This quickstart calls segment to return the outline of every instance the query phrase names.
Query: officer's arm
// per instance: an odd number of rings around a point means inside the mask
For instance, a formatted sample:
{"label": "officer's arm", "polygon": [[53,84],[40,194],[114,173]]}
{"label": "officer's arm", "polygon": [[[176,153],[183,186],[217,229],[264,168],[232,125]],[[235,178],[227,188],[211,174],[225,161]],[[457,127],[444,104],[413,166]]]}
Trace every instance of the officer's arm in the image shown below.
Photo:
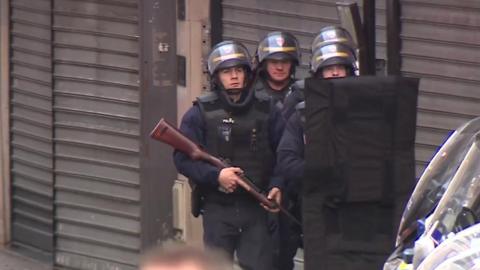
{"label": "officer's arm", "polygon": [[[185,154],[179,151],[174,151],[174,161],[177,171],[198,184],[208,184],[215,187],[218,186],[218,178],[220,170],[214,166],[204,161],[196,161],[191,159]],[[205,146],[205,134],[206,136],[205,124],[198,106],[195,105],[186,112],[181,121],[180,130],[183,134],[196,143],[202,146]]]}
{"label": "officer's arm", "polygon": [[277,165],[280,169],[284,177],[288,180],[299,179],[303,177],[305,168],[304,151],[304,132],[301,124],[300,113],[296,111],[290,118],[287,123],[282,137],[277,150]]}
{"label": "officer's arm", "polygon": [[[269,136],[270,146],[274,154],[275,153],[285,127],[285,122],[282,116],[279,108],[275,106],[271,106],[269,121]],[[284,185],[284,179],[278,167],[274,164],[273,174],[270,181],[269,189],[275,187],[283,189]]]}
{"label": "officer's arm", "polygon": [[304,87],[302,83],[303,79],[293,84],[292,85],[289,92],[285,98],[282,113],[283,119],[288,120],[291,116],[296,111],[295,107],[298,103],[303,101],[304,100],[303,93],[303,89],[300,87]]}

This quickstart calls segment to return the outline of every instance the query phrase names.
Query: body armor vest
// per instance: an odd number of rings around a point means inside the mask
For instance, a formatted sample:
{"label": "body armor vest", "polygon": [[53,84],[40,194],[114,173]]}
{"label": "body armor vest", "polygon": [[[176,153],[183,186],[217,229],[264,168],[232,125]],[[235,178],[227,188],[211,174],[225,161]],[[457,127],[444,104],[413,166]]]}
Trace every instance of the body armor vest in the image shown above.
{"label": "body armor vest", "polygon": [[284,99],[291,86],[294,82],[294,80],[291,80],[291,82],[285,88],[280,91],[276,91],[271,89],[268,84],[264,79],[260,78],[256,81],[256,82],[254,86],[255,95],[259,100],[271,99],[273,104],[280,110],[284,109],[283,108]]}
{"label": "body armor vest", "polygon": [[[268,123],[270,107],[269,100],[252,99],[249,109],[236,114],[226,111],[221,101],[215,93],[211,93],[198,98],[198,103],[206,124],[206,145],[208,153],[227,161],[231,166],[240,167],[245,171],[245,175],[260,189],[266,189],[273,169],[273,152],[269,143],[269,127]],[[236,189],[238,193],[240,189]]]}

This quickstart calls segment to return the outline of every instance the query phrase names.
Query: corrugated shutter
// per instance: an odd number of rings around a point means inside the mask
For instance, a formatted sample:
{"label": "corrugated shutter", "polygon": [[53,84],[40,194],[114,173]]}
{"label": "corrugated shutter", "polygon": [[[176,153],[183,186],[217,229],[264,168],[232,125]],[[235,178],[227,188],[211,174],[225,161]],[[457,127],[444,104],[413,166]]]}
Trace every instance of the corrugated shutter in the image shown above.
{"label": "corrugated shutter", "polygon": [[437,148],[445,139],[450,132],[470,119],[480,115],[480,90],[480,34],[480,2],[468,0],[463,1],[441,0],[422,0],[408,1],[402,0],[401,4],[402,10],[402,30],[401,34],[402,42],[402,72],[408,76],[421,77],[417,125],[417,176],[421,173]]}
{"label": "corrugated shutter", "polygon": [[58,267],[68,269],[136,269],[140,248],[139,141],[139,119],[140,115],[139,94],[139,39],[138,0],[124,0],[86,1],[82,0],[55,0],[54,5],[54,123],[55,161],[56,253],[55,262]]}
{"label": "corrugated shutter", "polygon": [[12,222],[12,238],[13,246],[27,252],[32,252],[48,260],[52,257],[53,245],[53,162],[52,129],[52,72],[51,49],[51,0],[11,0],[11,128]]}

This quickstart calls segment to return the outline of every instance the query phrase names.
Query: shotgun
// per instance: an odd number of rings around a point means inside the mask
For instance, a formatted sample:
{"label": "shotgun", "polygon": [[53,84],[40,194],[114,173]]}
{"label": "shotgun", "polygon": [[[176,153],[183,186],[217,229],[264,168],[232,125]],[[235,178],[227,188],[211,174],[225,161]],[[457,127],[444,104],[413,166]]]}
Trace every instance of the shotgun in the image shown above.
{"label": "shotgun", "polygon": [[[221,160],[211,155],[205,151],[199,146],[193,142],[184,135],[176,128],[162,118],[151,132],[150,137],[156,140],[158,140],[171,146],[175,149],[186,154],[193,160],[203,160],[221,169],[225,168],[229,166]],[[294,216],[283,207],[274,201],[268,199],[265,195],[261,193],[261,190],[257,187],[243,174],[238,174],[241,180],[237,183],[258,201],[272,209],[278,208],[279,210],[293,221],[299,225],[302,225]]]}

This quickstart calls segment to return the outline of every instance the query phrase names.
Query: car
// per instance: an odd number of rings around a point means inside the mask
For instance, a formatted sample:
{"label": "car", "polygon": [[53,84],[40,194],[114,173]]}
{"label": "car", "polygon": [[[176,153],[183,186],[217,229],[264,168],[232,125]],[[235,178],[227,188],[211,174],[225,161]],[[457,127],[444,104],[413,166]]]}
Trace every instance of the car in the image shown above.
{"label": "car", "polygon": [[429,164],[420,178],[404,211],[399,227],[395,249],[384,265],[384,270],[393,270],[416,269],[440,244],[453,237],[459,232],[480,222],[479,218],[480,186],[480,117],[468,122],[454,132],[438,151]]}

